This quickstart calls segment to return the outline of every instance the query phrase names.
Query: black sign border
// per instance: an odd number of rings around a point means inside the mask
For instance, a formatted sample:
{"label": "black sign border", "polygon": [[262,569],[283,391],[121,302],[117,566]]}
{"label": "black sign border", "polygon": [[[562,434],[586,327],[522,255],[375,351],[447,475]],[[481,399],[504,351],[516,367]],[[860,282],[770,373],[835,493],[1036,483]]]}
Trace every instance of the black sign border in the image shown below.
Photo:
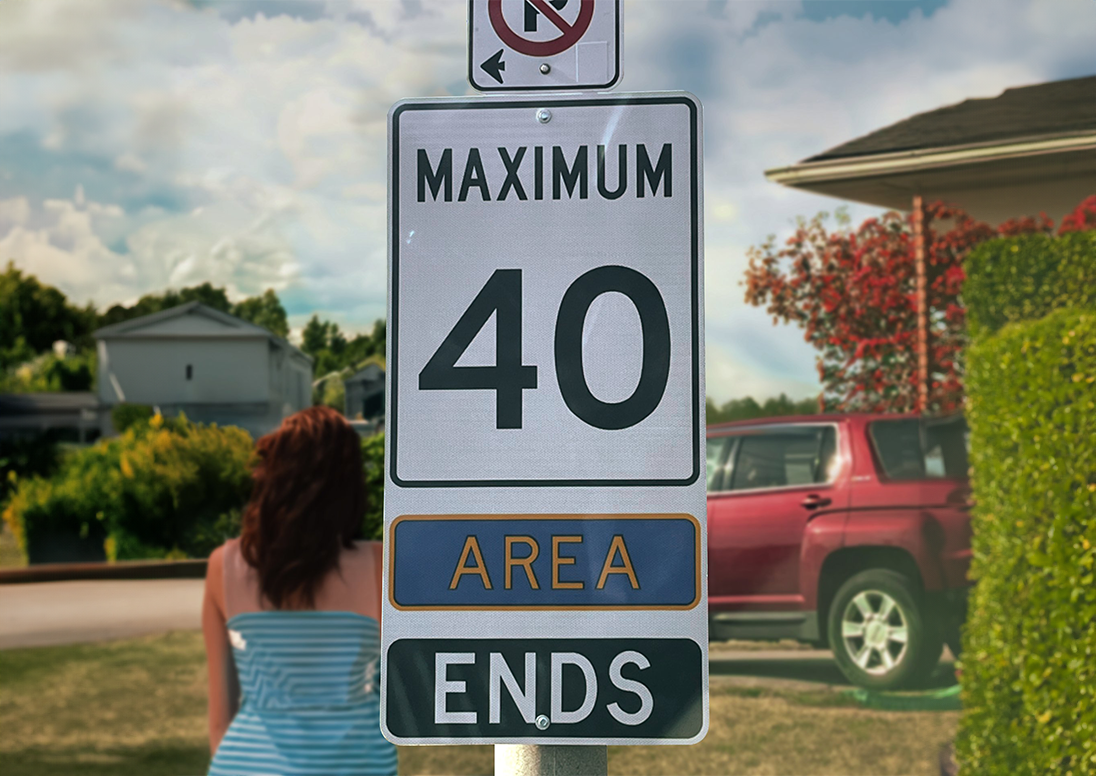
{"label": "black sign border", "polygon": [[[468,29],[468,79],[471,86],[478,91],[486,93],[508,92],[559,91],[572,91],[613,88],[621,79],[621,46],[622,0],[616,0],[615,53],[614,73],[612,79],[603,84],[584,85],[572,84],[553,86],[508,86],[504,84],[493,86],[478,84],[474,77],[476,66],[473,50],[473,38],[474,6],[478,0],[469,0],[467,25]],[[515,56],[526,56],[518,52],[508,49]]]}
{"label": "black sign border", "polygon": [[405,488],[550,488],[690,486],[700,478],[700,403],[693,401],[693,471],[688,477],[677,479],[521,479],[499,480],[404,480],[397,475],[398,447],[398,361],[399,301],[400,119],[404,113],[414,111],[524,109],[533,110],[544,107],[612,107],[642,105],[674,105],[688,107],[690,120],[691,287],[692,317],[692,369],[694,398],[700,395],[700,337],[699,288],[700,234],[699,102],[695,97],[683,93],[663,96],[623,95],[618,97],[467,100],[445,100],[399,103],[390,113],[390,220],[389,229],[391,324],[388,329],[387,365],[389,369],[389,412],[386,416],[386,431],[390,448],[389,474],[393,484]]}

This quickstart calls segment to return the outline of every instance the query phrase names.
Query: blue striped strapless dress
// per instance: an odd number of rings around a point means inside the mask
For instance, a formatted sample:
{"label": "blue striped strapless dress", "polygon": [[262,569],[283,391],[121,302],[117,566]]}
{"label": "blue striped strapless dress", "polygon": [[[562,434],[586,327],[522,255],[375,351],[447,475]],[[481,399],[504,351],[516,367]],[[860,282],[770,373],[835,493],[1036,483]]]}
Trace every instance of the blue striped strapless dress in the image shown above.
{"label": "blue striped strapless dress", "polygon": [[379,724],[379,629],[376,620],[356,613],[321,611],[268,611],[235,615],[227,623],[243,697],[241,705],[211,763],[209,776],[335,775],[384,776],[397,773],[396,747],[381,736]]}

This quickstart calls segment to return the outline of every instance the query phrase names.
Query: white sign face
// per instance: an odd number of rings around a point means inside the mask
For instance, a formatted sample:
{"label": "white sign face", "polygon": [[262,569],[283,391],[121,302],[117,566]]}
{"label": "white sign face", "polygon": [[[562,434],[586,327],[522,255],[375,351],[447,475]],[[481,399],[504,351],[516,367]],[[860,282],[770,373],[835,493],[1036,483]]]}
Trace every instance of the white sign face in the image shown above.
{"label": "white sign face", "polygon": [[609,89],[617,83],[621,75],[620,30],[621,0],[469,0],[469,79],[473,87],[482,91],[507,91]]}
{"label": "white sign face", "polygon": [[707,728],[707,634],[704,445],[701,106],[690,94],[638,95],[406,101],[390,111],[390,212],[382,728],[396,743],[694,743]]}

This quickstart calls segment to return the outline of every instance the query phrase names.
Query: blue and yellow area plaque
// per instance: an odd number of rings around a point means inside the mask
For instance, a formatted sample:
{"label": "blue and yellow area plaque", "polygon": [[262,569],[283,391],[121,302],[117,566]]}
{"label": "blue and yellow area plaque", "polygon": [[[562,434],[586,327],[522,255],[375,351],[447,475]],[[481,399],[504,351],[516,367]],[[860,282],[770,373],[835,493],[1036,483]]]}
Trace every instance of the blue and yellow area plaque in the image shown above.
{"label": "blue and yellow area plaque", "polygon": [[688,514],[620,514],[616,515],[407,515],[395,519],[389,529],[389,602],[397,609],[558,609],[691,609],[700,599],[700,532],[697,520]]}

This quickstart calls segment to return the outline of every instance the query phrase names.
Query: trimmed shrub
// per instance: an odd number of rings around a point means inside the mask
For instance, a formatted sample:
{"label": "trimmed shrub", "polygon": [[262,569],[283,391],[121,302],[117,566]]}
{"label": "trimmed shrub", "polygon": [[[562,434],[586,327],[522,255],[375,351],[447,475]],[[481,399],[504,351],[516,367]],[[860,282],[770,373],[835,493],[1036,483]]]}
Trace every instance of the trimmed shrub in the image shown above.
{"label": "trimmed shrub", "polygon": [[122,403],[114,406],[111,411],[111,420],[114,430],[120,435],[136,424],[149,422],[155,414],[152,407],[147,405]]}
{"label": "trimmed shrub", "polygon": [[[123,434],[66,455],[54,476],[18,478],[3,514],[25,555],[35,562],[107,558],[111,560],[205,557],[217,546],[240,533],[242,512],[250,493],[253,444],[248,433],[238,428],[190,423],[185,417],[169,420],[156,415],[149,420],[134,418]],[[384,463],[384,434],[362,440],[363,468],[367,499],[362,525],[363,538],[381,540],[383,525]]]}
{"label": "trimmed shrub", "polygon": [[383,533],[383,508],[385,473],[384,460],[385,436],[383,432],[362,440],[363,470],[366,494],[366,510],[363,520],[362,538],[381,541]]}
{"label": "trimmed shrub", "polygon": [[20,478],[35,476],[49,476],[57,467],[60,457],[58,445],[54,434],[43,433],[28,437],[12,437],[0,438],[0,509]]}
{"label": "trimmed shrub", "polygon": [[251,437],[243,429],[192,424],[183,417],[169,421],[155,415],[149,422],[134,422],[125,433],[68,455],[54,477],[21,479],[3,514],[25,554],[34,559],[37,548],[70,536],[102,546],[108,559],[203,557],[228,537],[238,534],[239,514],[249,494],[251,481],[249,466],[253,448]]}
{"label": "trimmed shrub", "polygon": [[[1044,294],[1020,280],[1019,259],[969,273],[977,291],[969,309],[978,316],[982,334],[969,350],[967,415],[971,430],[971,454],[975,498],[972,576],[976,579],[965,633],[962,676],[964,712],[957,744],[963,773],[1016,776],[1096,774],[1096,394],[1096,311],[1061,309],[1037,321],[1009,324],[992,336],[985,331],[1015,317],[1040,313],[1063,298],[1091,299],[1093,279],[1088,289],[1070,289],[1079,276],[1077,268],[1059,267],[1072,280],[1067,283],[1042,270],[1050,264],[1029,253],[1034,237],[1014,241],[1035,264],[1032,273],[1052,288]],[[1036,301],[1025,303],[1022,289],[1031,289]],[[1007,258],[1011,249],[994,253]]]}
{"label": "trimmed shrub", "polygon": [[[67,455],[52,476],[13,478],[13,494],[2,513],[25,555],[34,562],[101,559],[122,560],[161,558],[205,557],[225,540],[240,534],[242,512],[250,494],[253,445],[249,434],[237,428],[191,424],[184,416],[170,421],[156,415],[150,420],[135,419],[123,434]],[[384,434],[362,440],[363,468],[367,499],[362,525],[363,538],[381,540],[383,525],[384,463]]]}
{"label": "trimmed shrub", "polygon": [[961,297],[967,307],[969,332],[975,338],[993,333],[1008,323],[1040,318],[1054,310],[1068,308],[1096,309],[1096,231],[1081,231],[1054,237],[1043,234],[992,240],[982,244],[972,251],[965,265],[966,277]]}

